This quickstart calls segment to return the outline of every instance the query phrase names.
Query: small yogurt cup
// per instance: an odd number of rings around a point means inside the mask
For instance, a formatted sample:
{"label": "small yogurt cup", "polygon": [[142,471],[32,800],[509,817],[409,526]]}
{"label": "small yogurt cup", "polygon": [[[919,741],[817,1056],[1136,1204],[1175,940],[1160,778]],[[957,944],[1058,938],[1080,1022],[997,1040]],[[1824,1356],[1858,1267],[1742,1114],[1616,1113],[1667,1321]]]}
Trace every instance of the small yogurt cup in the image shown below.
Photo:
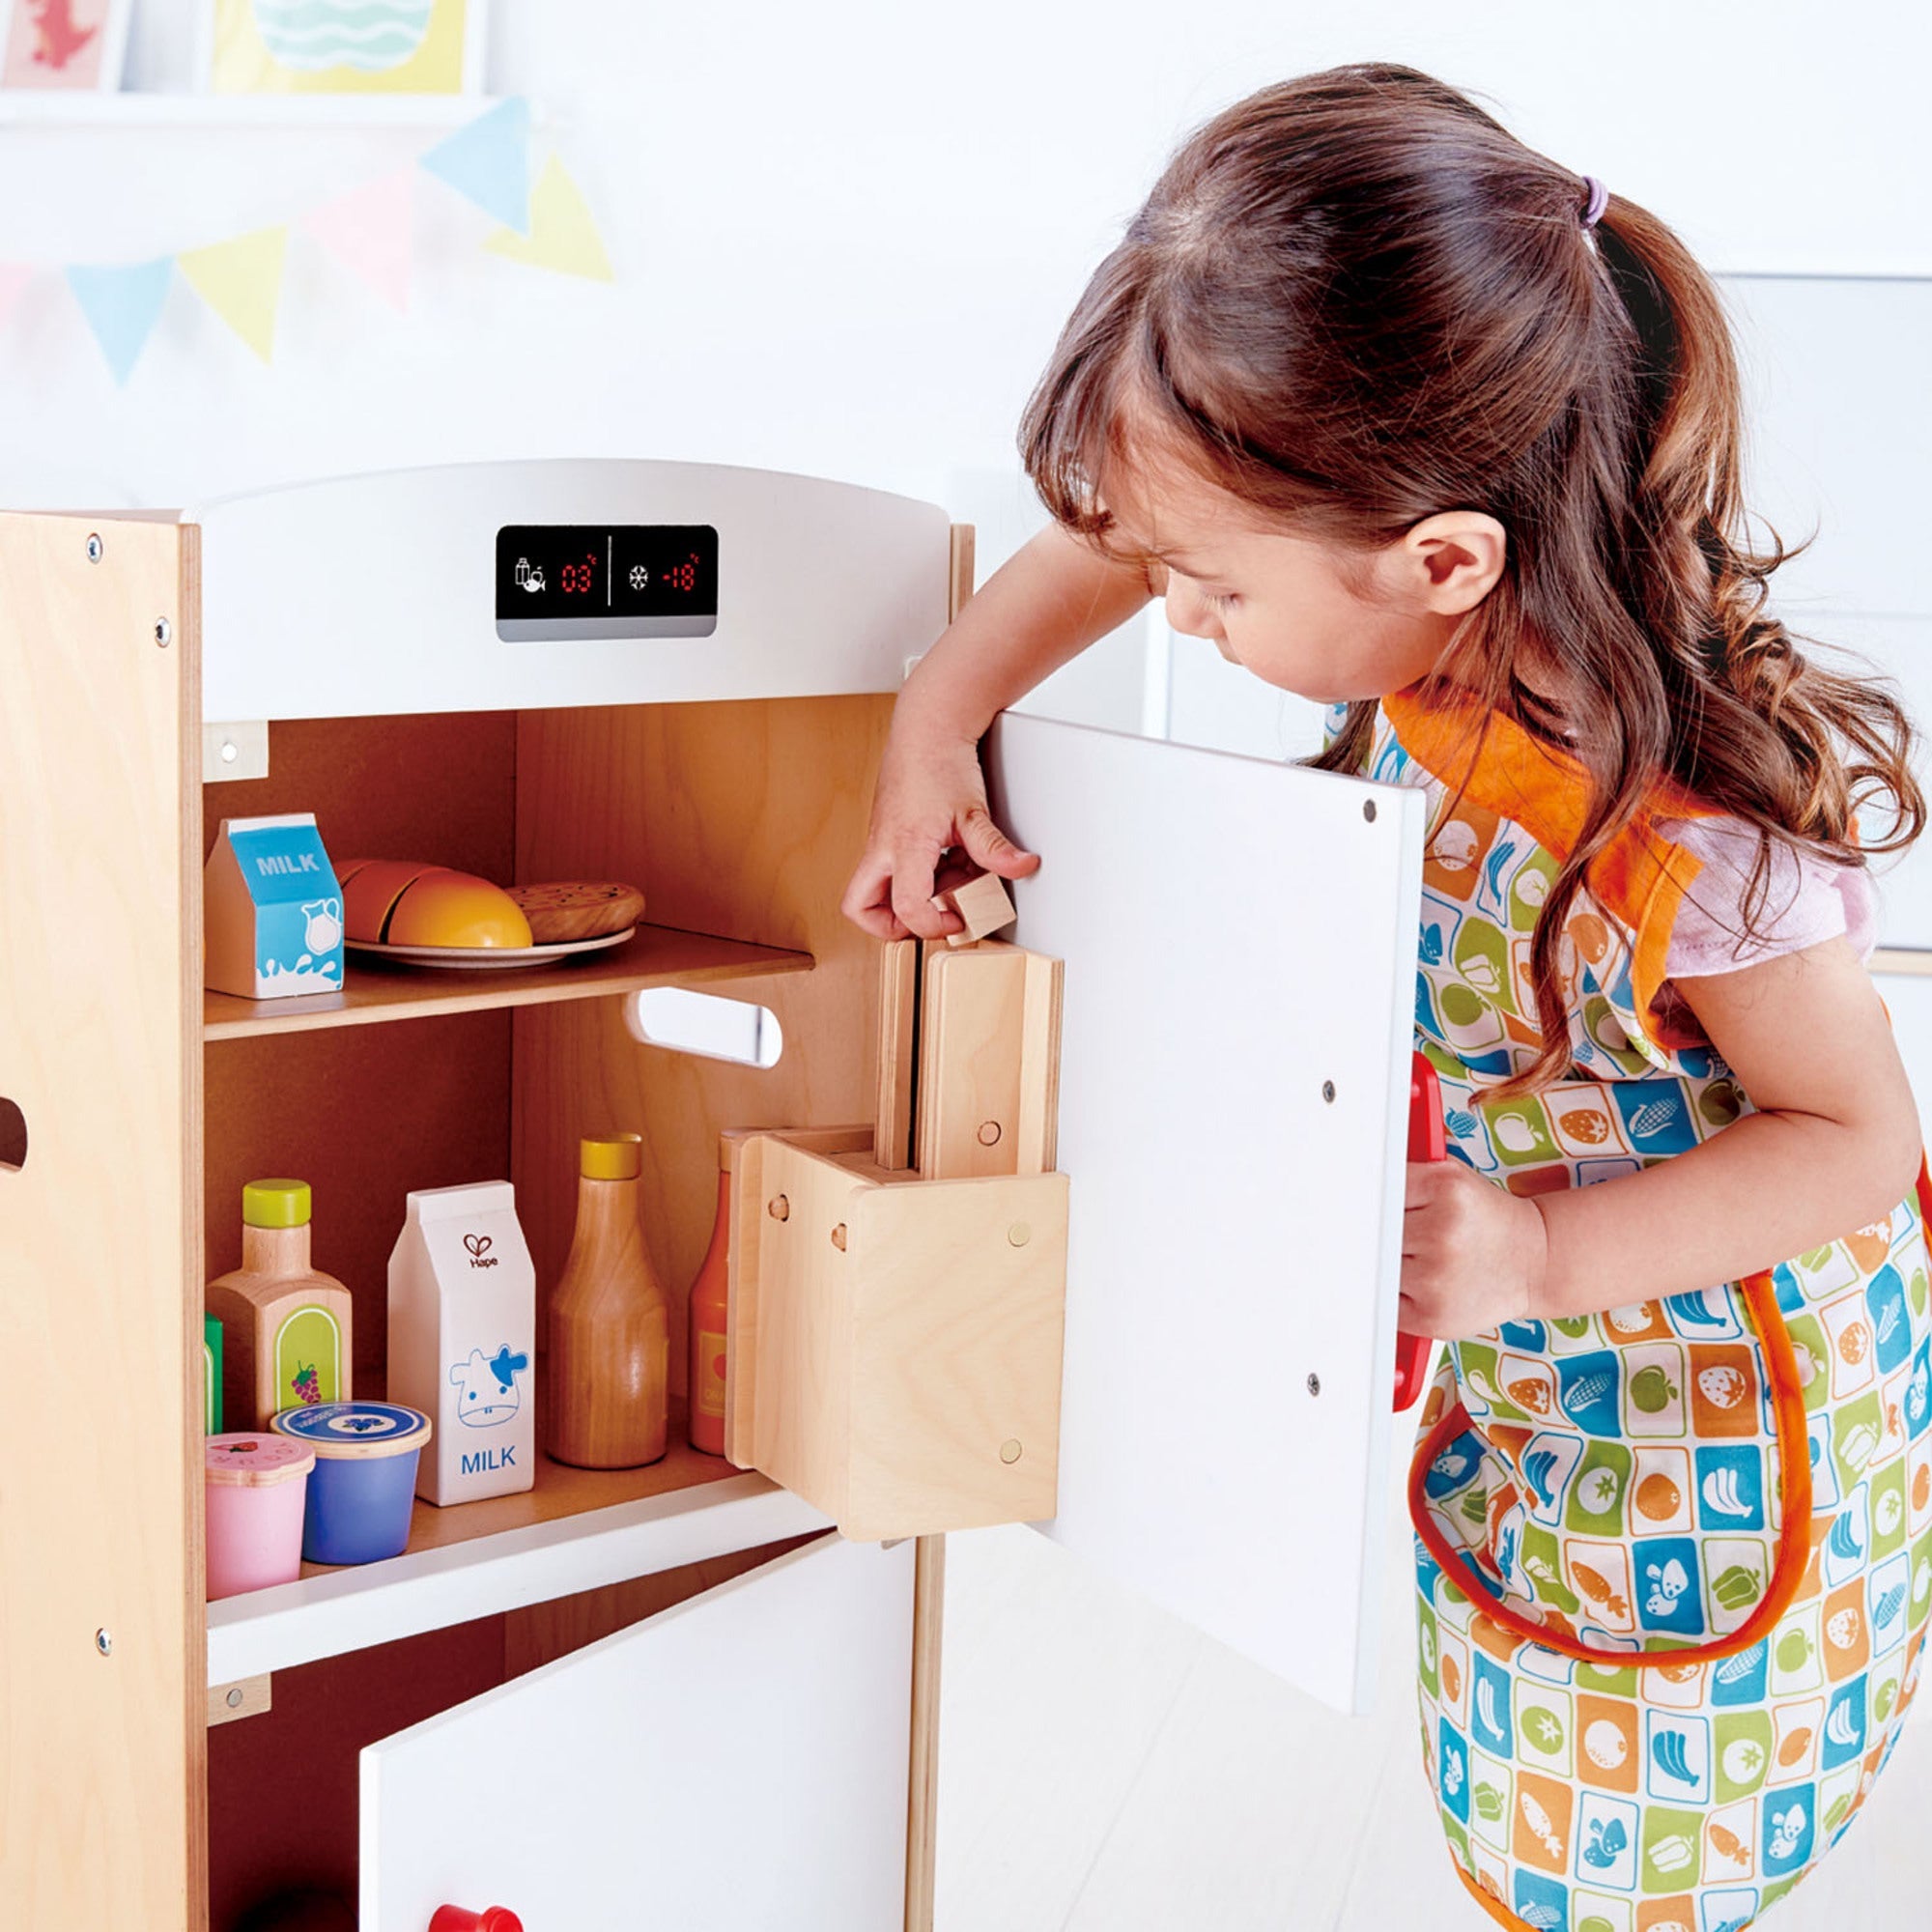
{"label": "small yogurt cup", "polygon": [[306,1561],[334,1565],[375,1562],[402,1553],[408,1544],[419,1454],[432,1435],[432,1420],[418,1409],[396,1404],[349,1401],[290,1407],[273,1416],[273,1433],[314,1452],[317,1463],[309,1484],[301,1554]]}
{"label": "small yogurt cup", "polygon": [[269,1432],[238,1432],[205,1438],[206,1533],[206,1586],[210,1601],[298,1579],[302,1559],[304,1509],[309,1478],[316,1462],[314,1451],[297,1440]]}

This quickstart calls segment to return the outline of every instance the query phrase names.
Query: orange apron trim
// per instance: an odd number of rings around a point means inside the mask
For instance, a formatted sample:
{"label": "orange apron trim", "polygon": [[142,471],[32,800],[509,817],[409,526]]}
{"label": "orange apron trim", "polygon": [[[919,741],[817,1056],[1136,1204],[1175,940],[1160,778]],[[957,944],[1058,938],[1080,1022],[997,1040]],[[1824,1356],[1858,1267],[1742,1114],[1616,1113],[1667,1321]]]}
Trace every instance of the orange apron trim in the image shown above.
{"label": "orange apron trim", "polygon": [[[1407,1490],[1411,1524],[1434,1559],[1478,1609],[1510,1634],[1577,1661],[1641,1668],[1717,1661],[1749,1648],[1775,1625],[1797,1596],[1809,1561],[1812,1496],[1808,1430],[1793,1347],[1778,1306],[1772,1273],[1763,1270],[1743,1280],[1744,1297],[1770,1374],[1779,1468],[1780,1523],[1777,1554],[1767,1593],[1739,1630],[1703,1644],[1642,1652],[1593,1649],[1511,1608],[1496,1596],[1464,1552],[1450,1545],[1427,1510],[1425,1491],[1428,1469],[1445,1445],[1472,1425],[1461,1402],[1455,1404],[1426,1435],[1411,1463]],[[1923,1154],[1915,1193],[1925,1224],[1932,1229],[1932,1173]]]}
{"label": "orange apron trim", "polygon": [[1452,1852],[1452,1867],[1467,1891],[1497,1924],[1509,1928],[1509,1932],[1533,1932],[1530,1927],[1472,1878],[1460,1862],[1455,1862]]}
{"label": "orange apron trim", "polygon": [[[1475,703],[1453,698],[1430,707],[1416,698],[1413,687],[1381,699],[1383,713],[1404,747],[1456,795],[1522,825],[1544,846],[1566,864],[1581,834],[1588,779],[1577,761],[1541,743],[1511,719],[1493,713],[1480,729],[1473,728]],[[1649,1034],[1651,1006],[1663,982],[1669,939],[1685,892],[1702,869],[1697,857],[1655,833],[1652,815],[1690,819],[1718,815],[1668,781],[1660,781],[1652,805],[1605,847],[1588,867],[1587,886],[1594,896],[1635,935],[1632,974],[1635,1012]]]}

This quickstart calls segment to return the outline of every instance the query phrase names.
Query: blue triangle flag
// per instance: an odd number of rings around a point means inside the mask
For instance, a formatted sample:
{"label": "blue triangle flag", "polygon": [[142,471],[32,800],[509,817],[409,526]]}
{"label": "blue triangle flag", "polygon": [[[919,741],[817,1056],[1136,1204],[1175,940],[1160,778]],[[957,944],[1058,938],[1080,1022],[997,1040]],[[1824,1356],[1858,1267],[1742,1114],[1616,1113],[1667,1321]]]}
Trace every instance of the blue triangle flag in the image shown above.
{"label": "blue triangle flag", "polygon": [[145,263],[109,266],[69,266],[66,277],[119,384],[125,385],[157,320],[172,279],[173,257],[162,257]]}
{"label": "blue triangle flag", "polygon": [[530,232],[529,133],[531,121],[527,99],[511,98],[497,105],[420,156],[420,165],[452,186],[498,221],[526,237]]}

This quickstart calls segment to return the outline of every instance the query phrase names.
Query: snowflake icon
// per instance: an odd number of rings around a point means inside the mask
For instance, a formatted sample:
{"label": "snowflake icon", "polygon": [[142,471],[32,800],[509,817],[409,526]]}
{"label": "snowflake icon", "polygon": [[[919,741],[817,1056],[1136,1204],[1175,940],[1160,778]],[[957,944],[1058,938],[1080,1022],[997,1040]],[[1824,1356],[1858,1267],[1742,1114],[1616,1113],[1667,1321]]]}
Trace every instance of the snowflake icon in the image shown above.
{"label": "snowflake icon", "polygon": [[640,564],[632,568],[629,579],[631,587],[636,590],[643,590],[649,583],[649,573],[646,567]]}

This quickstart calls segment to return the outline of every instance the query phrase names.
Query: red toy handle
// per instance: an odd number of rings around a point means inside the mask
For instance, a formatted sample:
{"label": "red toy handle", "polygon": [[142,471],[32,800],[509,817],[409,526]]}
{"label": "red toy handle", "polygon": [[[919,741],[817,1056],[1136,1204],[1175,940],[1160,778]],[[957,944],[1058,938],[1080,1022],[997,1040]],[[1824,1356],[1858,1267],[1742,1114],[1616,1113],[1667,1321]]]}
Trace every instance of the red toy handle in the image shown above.
{"label": "red toy handle", "polygon": [[456,1906],[446,1904],[438,1908],[430,1922],[429,1932],[524,1932],[522,1921],[516,1914],[501,1906],[488,1906],[480,1914]]}
{"label": "red toy handle", "polygon": [[[1419,1050],[1412,1055],[1411,1089],[1406,1157],[1409,1162],[1433,1162],[1446,1159],[1445,1132],[1439,1082],[1435,1067]],[[1399,1331],[1397,1339],[1394,1407],[1398,1412],[1412,1406],[1423,1390],[1431,1350],[1431,1339]]]}

